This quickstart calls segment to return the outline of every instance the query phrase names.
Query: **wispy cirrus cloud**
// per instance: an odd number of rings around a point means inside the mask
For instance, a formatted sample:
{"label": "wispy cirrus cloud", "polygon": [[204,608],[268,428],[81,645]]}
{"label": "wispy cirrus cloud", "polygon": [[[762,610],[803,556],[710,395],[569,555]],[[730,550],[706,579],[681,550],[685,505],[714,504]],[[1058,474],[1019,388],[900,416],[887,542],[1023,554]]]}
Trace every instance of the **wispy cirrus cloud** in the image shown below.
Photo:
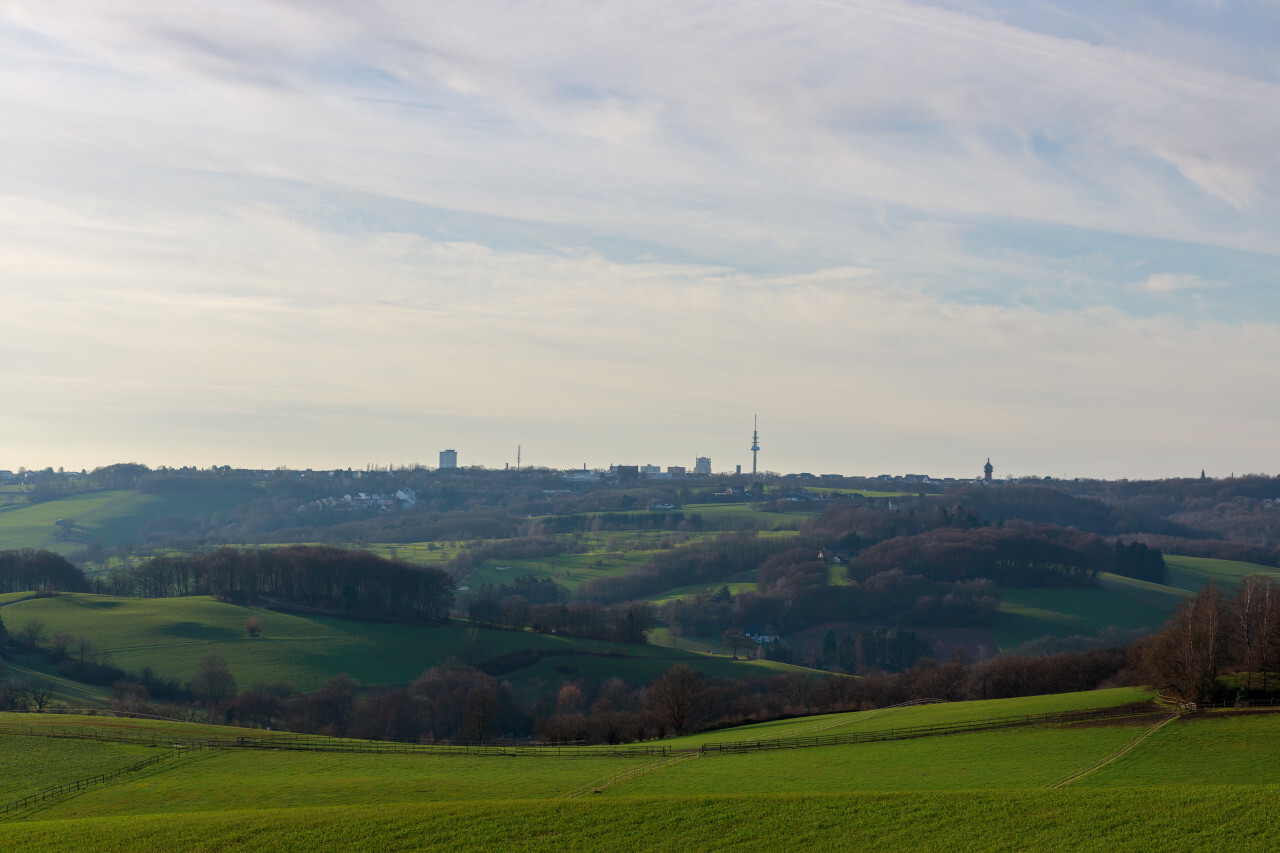
{"label": "wispy cirrus cloud", "polygon": [[1155,293],[1175,293],[1183,291],[1201,291],[1225,286],[1224,282],[1207,280],[1193,274],[1167,273],[1156,273],[1148,277],[1142,284],[1142,288],[1148,292]]}
{"label": "wispy cirrus cloud", "polygon": [[[104,388],[154,418],[170,400],[176,424],[210,398],[250,419],[276,394],[318,413],[362,400],[391,417],[557,420],[566,406],[591,423],[615,423],[614,441],[637,439],[627,428],[664,398],[632,391],[694,378],[700,394],[672,394],[688,417],[706,423],[774,387],[795,411],[834,398],[824,437],[796,443],[838,452],[839,425],[883,411],[938,412],[960,430],[952,452],[987,441],[1025,445],[1028,428],[1045,432],[1045,456],[1088,458],[1076,411],[1093,406],[1134,427],[1121,444],[1145,455],[1139,404],[1170,415],[1178,383],[1192,383],[1229,409],[1246,387],[1210,382],[1167,341],[1197,339],[1208,362],[1235,363],[1243,339],[1257,364],[1274,363],[1279,312],[1271,269],[1280,248],[1280,96],[1276,47],[1229,10],[1215,27],[1191,4],[1133,6],[864,0],[600,4],[561,2],[98,3],[59,1],[0,10],[0,312],[31,319],[23,332],[0,341],[0,356],[30,368],[0,379],[0,393],[30,398],[33,387]],[[58,323],[80,329],[49,362],[26,356]],[[895,462],[922,451],[876,420],[877,440]],[[26,411],[8,424],[36,443],[49,424]],[[1048,375],[1063,396],[1075,409],[1041,396]],[[988,416],[993,407],[1019,412],[1016,423]],[[404,386],[427,390],[422,402],[405,403]],[[1213,439],[1208,424],[1185,445]]]}

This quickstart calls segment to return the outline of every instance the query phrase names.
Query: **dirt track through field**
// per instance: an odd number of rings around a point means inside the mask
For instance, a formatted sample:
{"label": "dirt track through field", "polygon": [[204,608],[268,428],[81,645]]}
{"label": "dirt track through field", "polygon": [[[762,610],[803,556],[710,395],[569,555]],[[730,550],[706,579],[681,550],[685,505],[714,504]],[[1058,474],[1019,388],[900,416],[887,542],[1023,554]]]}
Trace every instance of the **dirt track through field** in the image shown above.
{"label": "dirt track through field", "polygon": [[1133,740],[1102,759],[1049,783],[1044,787],[1054,789],[1059,788],[1085,777],[1103,768],[1126,755],[1162,728],[1180,717],[1180,714],[1174,713],[1160,720],[1153,725],[1149,727]]}
{"label": "dirt track through field", "polygon": [[676,764],[699,758],[701,753],[693,752],[674,757],[668,760],[634,767],[620,773],[583,785],[564,795],[565,798],[577,798],[590,793],[601,793],[606,787],[623,782],[632,780],[649,773],[669,767]]}

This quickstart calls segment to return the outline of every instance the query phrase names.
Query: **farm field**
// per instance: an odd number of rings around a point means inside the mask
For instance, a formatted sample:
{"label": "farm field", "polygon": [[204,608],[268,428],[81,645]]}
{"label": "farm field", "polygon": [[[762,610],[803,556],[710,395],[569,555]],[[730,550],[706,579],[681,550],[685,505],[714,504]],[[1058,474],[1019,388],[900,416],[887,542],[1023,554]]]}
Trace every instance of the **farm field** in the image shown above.
{"label": "farm field", "polygon": [[[1049,725],[898,741],[748,753],[636,756],[353,754],[227,749],[202,751],[0,819],[0,845],[6,849],[40,850],[342,849],[681,850],[839,849],[872,851],[905,844],[910,850],[1101,851],[1196,848],[1268,849],[1280,811],[1280,715],[1210,712],[1154,729],[1150,717],[1105,724]],[[66,777],[59,766],[114,766],[133,757],[112,743],[4,734],[9,715],[0,715],[0,762],[39,762],[43,772],[6,793],[17,796]],[[1008,708],[1098,707],[1133,698],[1139,691],[1104,692],[1011,700]],[[1002,708],[992,702],[907,707],[926,724]],[[1047,784],[1102,760],[1146,735],[1131,751],[1060,789],[1046,789]],[[797,728],[825,721],[809,717],[778,724]],[[691,740],[671,739],[660,743],[674,749]],[[154,723],[115,720],[144,730]],[[747,729],[723,733],[747,740]],[[66,749],[67,760],[49,756]]]}
{"label": "farm field", "polygon": [[725,743],[737,741],[765,740],[885,730],[930,725],[943,725],[1023,715],[1034,715],[1111,707],[1148,701],[1153,698],[1151,692],[1141,688],[1114,688],[1116,689],[1004,699],[914,705],[903,707],[820,715],[772,721],[669,739],[666,743],[679,748],[698,747],[705,743]]}
{"label": "farm field", "polygon": [[[1046,636],[1095,636],[1106,628],[1158,630],[1173,608],[1165,609],[1123,594],[1116,588],[1099,587],[1087,588],[1018,588],[1002,586],[999,590],[1000,605],[994,633],[1001,649],[1008,653],[1024,642]],[[1179,600],[1177,596],[1169,595],[1169,603]]]}
{"label": "farm field", "polygon": [[1214,582],[1228,590],[1237,585],[1245,576],[1257,574],[1280,580],[1280,568],[1244,562],[1227,560],[1167,555],[1165,561],[1168,571],[1168,586],[1193,592],[1210,582]]}
{"label": "farm field", "polygon": [[1107,573],[1100,573],[1097,588],[1016,588],[1004,586],[999,588],[1000,605],[994,632],[1001,650],[1008,654],[1025,642],[1045,637],[1094,636],[1108,628],[1157,630],[1182,599],[1211,582],[1217,583],[1228,591],[1248,575],[1258,574],[1280,580],[1280,569],[1251,563],[1224,560],[1166,555],[1167,584],[1158,584]]}
{"label": "farm field", "polygon": [[[130,490],[111,490],[80,493],[41,503],[0,508],[0,550],[19,548],[43,548],[64,554],[81,549],[90,542],[99,541],[108,546],[139,538],[144,524],[151,519],[172,516],[199,518],[241,504],[258,496],[252,492],[230,492],[214,491],[194,493],[146,494]],[[73,521],[69,534],[63,538],[57,520]]]}
{"label": "farm field", "polygon": [[[43,598],[22,597],[2,607],[6,625],[15,630],[30,620],[43,622],[47,631],[89,637],[97,649],[108,653],[112,664],[135,674],[148,666],[158,678],[186,680],[195,672],[200,659],[211,651],[223,656],[241,686],[286,682],[301,690],[315,690],[331,677],[344,673],[365,684],[404,684],[462,649],[465,624],[456,621],[442,626],[410,626],[260,610],[224,603],[205,596],[161,599],[120,598],[87,594],[64,594]],[[748,677],[807,670],[767,661],[731,661],[729,657],[651,645],[627,645],[527,632],[481,630],[481,636],[487,657],[527,648],[564,654],[542,659],[532,667],[503,676],[517,683],[534,676],[555,680],[583,675],[617,676],[633,684],[645,683],[680,661],[715,677]],[[262,622],[262,636],[252,639],[245,636],[244,621],[251,614]]]}

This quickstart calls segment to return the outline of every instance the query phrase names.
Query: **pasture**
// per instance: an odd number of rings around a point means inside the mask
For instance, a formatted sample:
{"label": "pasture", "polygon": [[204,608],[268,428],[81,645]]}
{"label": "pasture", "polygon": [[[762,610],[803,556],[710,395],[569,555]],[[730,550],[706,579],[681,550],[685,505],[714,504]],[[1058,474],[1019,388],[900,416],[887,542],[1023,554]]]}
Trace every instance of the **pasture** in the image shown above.
{"label": "pasture", "polygon": [[22,548],[42,548],[64,554],[84,548],[89,542],[98,541],[109,546],[140,539],[146,522],[156,519],[172,516],[200,519],[261,496],[251,491],[213,491],[183,493],[149,494],[128,490],[109,490],[77,493],[41,503],[0,507],[0,550]]}
{"label": "pasture", "polygon": [[[1076,725],[1059,724],[886,742],[728,754],[691,752],[660,756],[568,755],[565,749],[519,755],[357,754],[250,749],[206,749],[0,819],[0,845],[7,849],[68,850],[352,849],[675,850],[842,849],[1113,851],[1186,848],[1269,849],[1280,810],[1280,715],[1209,712],[1154,729],[1151,717]],[[14,734],[7,729],[17,715],[0,715],[0,768],[38,766],[39,770],[0,790],[12,798],[88,769],[117,767],[150,750],[106,742]],[[1120,690],[1027,699],[925,706],[792,720],[717,733],[740,741],[762,732],[823,726],[848,716],[881,725],[892,717],[928,725],[1001,712],[1103,707],[1145,696],[1140,691]],[[63,726],[122,725],[178,737],[179,724],[61,717]],[[1114,761],[1060,789],[1048,789],[1048,783],[1112,756]],[[696,747],[686,738],[661,742],[673,750]],[[32,724],[59,721],[48,714]]]}
{"label": "pasture", "polygon": [[[112,664],[135,674],[149,667],[157,678],[187,680],[194,674],[202,657],[210,652],[223,656],[240,686],[286,682],[301,690],[314,690],[335,675],[346,674],[366,685],[404,684],[449,657],[462,654],[466,625],[458,621],[432,627],[366,622],[317,615],[276,612],[234,605],[203,596],[160,599],[122,598],[89,594],[64,594],[38,599],[15,594],[0,612],[10,630],[18,630],[28,621],[42,621],[49,636],[57,632],[88,637]],[[761,677],[788,671],[810,671],[767,661],[731,661],[729,656],[651,645],[631,645],[537,633],[480,629],[482,658],[530,648],[549,654],[533,666],[503,676],[517,683],[536,676],[553,682],[585,676],[617,676],[633,685],[645,683],[680,661],[715,677]],[[261,637],[248,638],[243,625],[250,614],[261,620]]]}

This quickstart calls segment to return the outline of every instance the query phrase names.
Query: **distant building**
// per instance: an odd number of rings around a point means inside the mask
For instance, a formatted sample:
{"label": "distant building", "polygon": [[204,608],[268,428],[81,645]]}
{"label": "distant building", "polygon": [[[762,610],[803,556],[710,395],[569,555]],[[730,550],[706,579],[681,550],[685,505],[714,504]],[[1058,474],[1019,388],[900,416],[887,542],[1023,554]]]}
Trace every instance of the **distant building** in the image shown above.
{"label": "distant building", "polygon": [[447,449],[439,452],[439,469],[458,468],[457,455],[457,451],[453,449]]}
{"label": "distant building", "polygon": [[993,469],[994,470],[989,458],[983,468],[984,474],[983,478],[985,482],[992,482]]}
{"label": "distant building", "polygon": [[711,466],[711,461],[709,457],[696,457],[696,460],[693,472],[696,475],[709,475],[712,473]]}
{"label": "distant building", "polygon": [[646,476],[654,476],[662,473],[661,466],[655,465],[643,465],[639,467],[639,473]]}
{"label": "distant building", "polygon": [[667,474],[673,476],[682,476],[686,474],[686,468],[683,466],[669,466],[666,470]]}

